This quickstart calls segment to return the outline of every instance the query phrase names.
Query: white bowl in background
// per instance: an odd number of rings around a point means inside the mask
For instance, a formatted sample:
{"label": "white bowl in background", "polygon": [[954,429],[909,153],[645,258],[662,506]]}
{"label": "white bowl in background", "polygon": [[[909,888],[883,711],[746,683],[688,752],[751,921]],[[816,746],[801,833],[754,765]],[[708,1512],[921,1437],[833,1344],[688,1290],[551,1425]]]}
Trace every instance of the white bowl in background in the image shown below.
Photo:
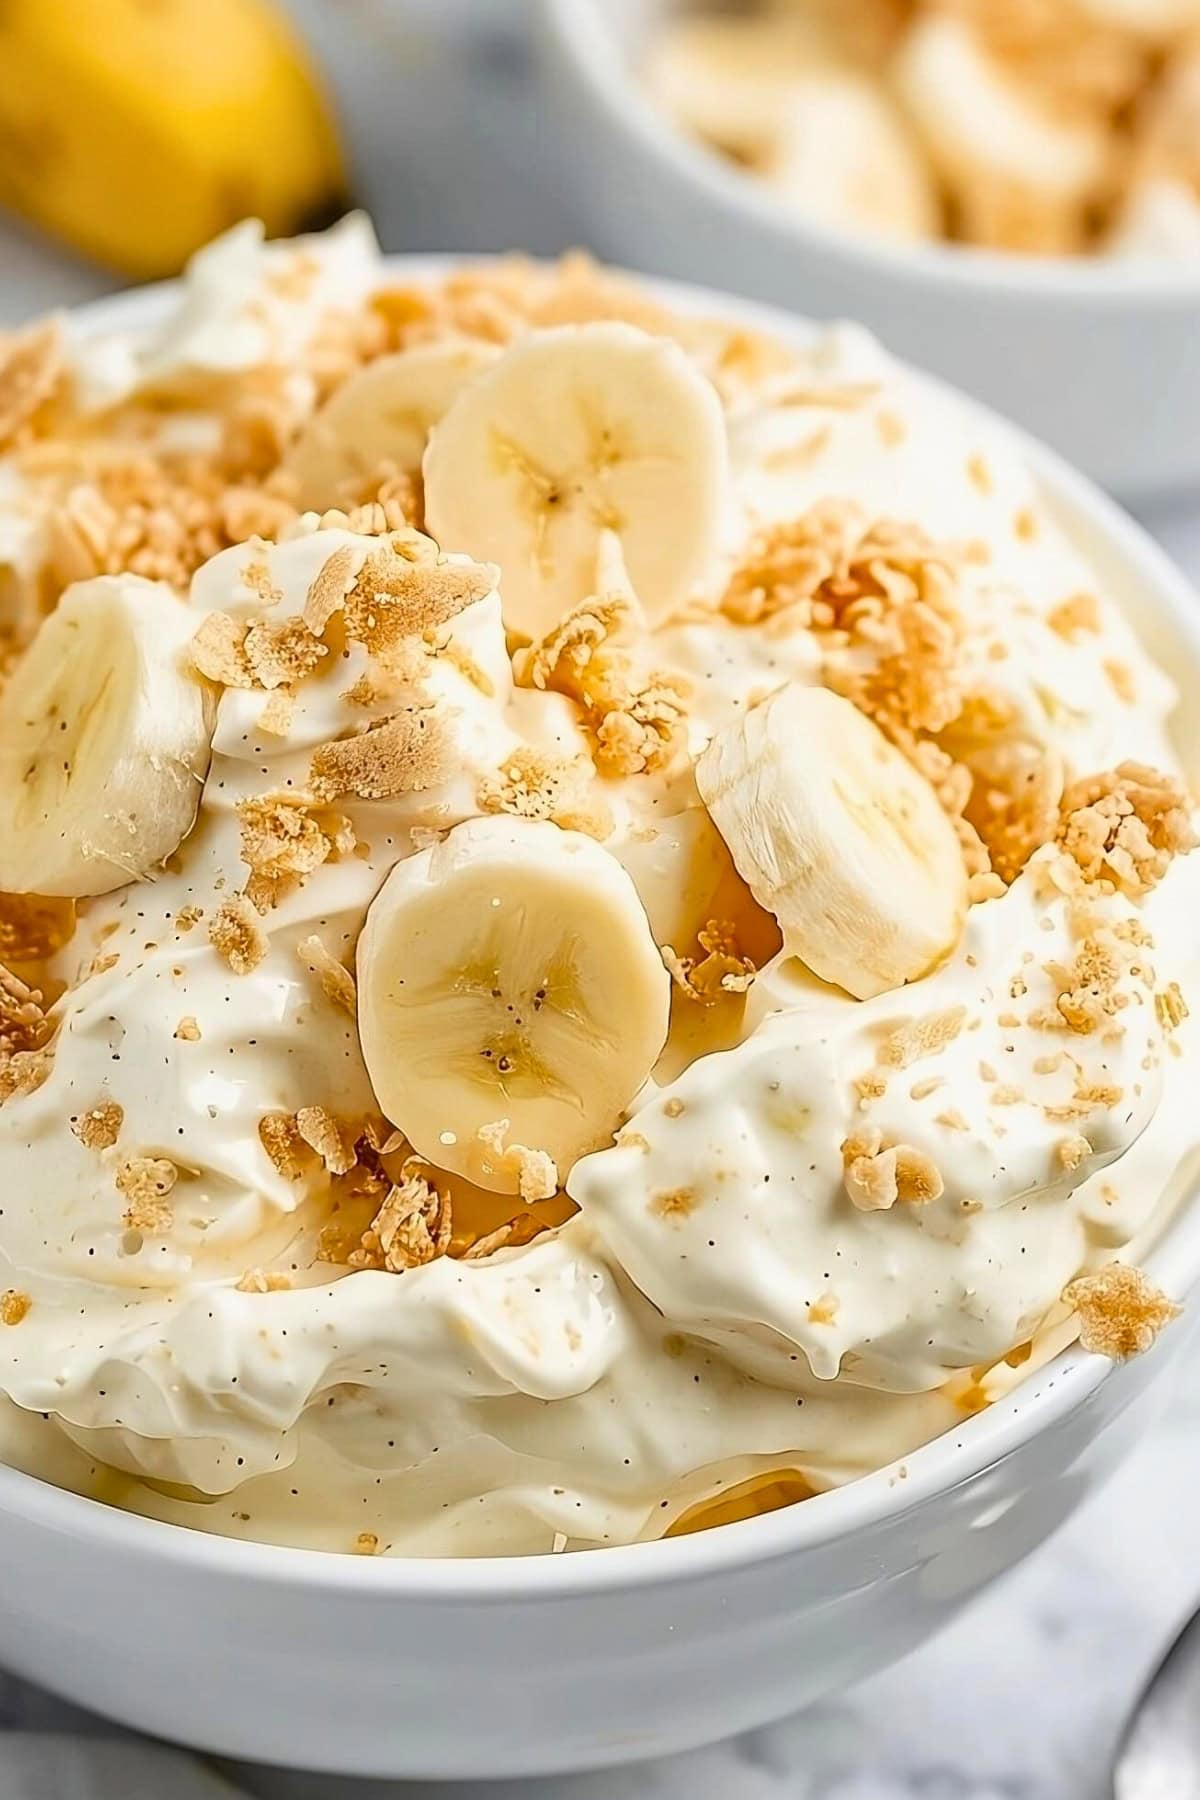
{"label": "white bowl in background", "polygon": [[537,33],[543,68],[544,106],[555,121],[554,153],[598,253],[652,272],[725,287],[823,319],[853,317],[870,326],[896,351],[1014,417],[1102,484],[1131,501],[1174,494],[1200,486],[1200,267],[1109,260],[1014,256],[941,244],[899,246],[807,221],[781,204],[768,188],[684,136],[643,91],[636,74],[639,55],[668,0],[539,0]]}
{"label": "white bowl in background", "polygon": [[[902,1655],[951,1618],[984,1585],[1036,1547],[1112,1472],[1171,1397],[1169,1375],[1189,1339],[1185,1317],[1147,1355],[1117,1367],[1071,1347],[1002,1401],[894,1465],[787,1510],[683,1538],[556,1557],[454,1560],[360,1558],[223,1539],[114,1510],[0,1467],[0,1664],[127,1725],[235,1757],[360,1776],[523,1776],[607,1765],[687,1748],[774,1720]],[[1193,775],[1200,774],[1200,613],[1189,585],[1137,526],[1056,457],[1016,434],[1048,505],[1090,554],[1103,556],[1109,593],[1135,615],[1147,644],[1181,685],[1180,752]],[[1182,1165],[1170,1196],[1181,1201],[1143,1262],[1153,1277],[1181,1300],[1200,1282],[1200,1150]],[[727,315],[805,342],[803,322],[726,296],[658,283],[655,291],[677,308]],[[143,325],[163,310],[169,286],[99,303],[76,316],[83,330]],[[445,271],[445,259],[394,258],[388,266],[399,279],[421,280]]]}

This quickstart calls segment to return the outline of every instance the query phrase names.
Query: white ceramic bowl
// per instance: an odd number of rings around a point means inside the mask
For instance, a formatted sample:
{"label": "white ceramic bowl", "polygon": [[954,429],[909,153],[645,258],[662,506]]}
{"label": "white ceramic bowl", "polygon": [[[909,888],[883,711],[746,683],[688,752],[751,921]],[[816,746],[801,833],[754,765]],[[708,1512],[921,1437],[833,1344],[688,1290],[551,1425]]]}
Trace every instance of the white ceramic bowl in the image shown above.
{"label": "white ceramic bowl", "polygon": [[[685,1538],[558,1557],[440,1561],[357,1558],[229,1541],[115,1511],[0,1468],[0,1663],[114,1719],[212,1751],[299,1767],[378,1776],[520,1775],[604,1765],[693,1746],[777,1718],[907,1652],[1054,1530],[1123,1458],[1171,1395],[1167,1375],[1187,1341],[1186,1317],[1147,1356],[1117,1367],[1072,1348],[1002,1402],[894,1466],[785,1511]],[[1136,608],[1147,643],[1183,687],[1181,754],[1200,773],[1200,607],[1187,583],[1136,526],[1049,452],[1022,442],[1048,503],[1089,550],[1103,551],[1112,596]],[[1175,1213],[1145,1265],[1178,1298],[1200,1283],[1200,1202]],[[658,285],[671,304],[733,315],[804,341],[800,321],[718,295]],[[107,328],[144,323],[164,304],[160,288],[88,308],[84,324]],[[446,264],[394,258],[395,273],[421,280]],[[1177,1185],[1200,1186],[1200,1151]]]}
{"label": "white ceramic bowl", "polygon": [[1182,492],[1200,480],[1200,269],[1082,259],[1017,257],[942,245],[904,247],[806,222],[780,205],[770,191],[683,136],[643,93],[634,73],[642,46],[667,0],[540,0],[537,30],[544,71],[545,104],[555,120],[554,148],[587,235],[602,255],[661,274],[723,286],[821,318],[853,317],[869,325],[898,352],[1018,419],[1095,479],[1131,501]]}

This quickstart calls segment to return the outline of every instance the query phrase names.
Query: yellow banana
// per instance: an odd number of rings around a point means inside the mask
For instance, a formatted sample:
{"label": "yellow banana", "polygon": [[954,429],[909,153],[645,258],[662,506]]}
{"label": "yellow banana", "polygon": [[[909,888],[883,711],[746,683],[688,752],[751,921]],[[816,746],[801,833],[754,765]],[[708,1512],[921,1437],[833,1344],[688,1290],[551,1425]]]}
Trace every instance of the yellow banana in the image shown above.
{"label": "yellow banana", "polygon": [[83,253],[131,277],[150,278],[175,273],[194,250],[243,216],[259,215],[272,235],[294,232],[341,208],[345,179],[336,134],[325,98],[289,24],[267,0],[6,0],[0,10],[0,200]]}

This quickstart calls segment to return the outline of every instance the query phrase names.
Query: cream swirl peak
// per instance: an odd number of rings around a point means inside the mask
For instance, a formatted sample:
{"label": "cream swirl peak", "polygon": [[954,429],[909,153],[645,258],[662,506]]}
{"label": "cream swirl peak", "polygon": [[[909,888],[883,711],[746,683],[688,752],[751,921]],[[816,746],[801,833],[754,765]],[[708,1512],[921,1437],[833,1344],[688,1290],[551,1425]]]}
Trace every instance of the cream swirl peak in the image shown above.
{"label": "cream swirl peak", "polygon": [[1073,1329],[1115,1355],[1141,1347],[1172,1311],[1129,1261],[1167,1199],[1183,1151],[1197,880],[1190,805],[1165,727],[1175,696],[1105,592],[1106,573],[1062,532],[1003,432],[914,381],[853,330],[795,348],[663,307],[589,265],[499,265],[424,288],[387,286],[359,229],[290,249],[241,235],[196,266],[174,321],[73,349],[51,331],[3,345],[17,402],[0,473],[15,555],[1,590],[18,660],[0,701],[0,862],[5,969],[0,997],[0,1374],[6,1454],[52,1478],[196,1527],[332,1548],[474,1554],[620,1542],[779,1501],[883,1465],[984,1403]]}

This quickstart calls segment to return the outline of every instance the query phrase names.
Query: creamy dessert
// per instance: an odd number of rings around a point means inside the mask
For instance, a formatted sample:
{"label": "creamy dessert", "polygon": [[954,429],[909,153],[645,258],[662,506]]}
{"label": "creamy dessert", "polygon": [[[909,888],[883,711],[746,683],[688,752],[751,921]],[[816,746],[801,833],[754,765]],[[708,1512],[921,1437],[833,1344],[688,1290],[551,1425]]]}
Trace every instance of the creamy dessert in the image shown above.
{"label": "creamy dessert", "polygon": [[1200,255],[1200,9],[1195,0],[844,0],[759,0],[718,11],[672,7],[653,41],[645,74],[651,94],[683,130],[757,176],[787,207],[836,228],[911,242],[939,238],[1012,252],[1187,259]]}
{"label": "creamy dessert", "polygon": [[422,286],[391,280],[362,219],[319,238],[266,246],[250,225],[211,246],[145,324],[101,337],[51,319],[0,344],[0,579],[9,668],[0,700],[0,1444],[15,1465],[153,1517],[259,1540],[383,1554],[539,1553],[633,1541],[774,1507],[888,1465],[995,1399],[1074,1335],[1109,1357],[1144,1350],[1176,1310],[1137,1260],[1189,1178],[1194,923],[1200,888],[1190,796],[1167,730],[1177,695],[1119,610],[1116,578],[1061,526],[1003,428],[910,375],[852,327],[784,343],[662,303],[580,259],[465,268]]}

